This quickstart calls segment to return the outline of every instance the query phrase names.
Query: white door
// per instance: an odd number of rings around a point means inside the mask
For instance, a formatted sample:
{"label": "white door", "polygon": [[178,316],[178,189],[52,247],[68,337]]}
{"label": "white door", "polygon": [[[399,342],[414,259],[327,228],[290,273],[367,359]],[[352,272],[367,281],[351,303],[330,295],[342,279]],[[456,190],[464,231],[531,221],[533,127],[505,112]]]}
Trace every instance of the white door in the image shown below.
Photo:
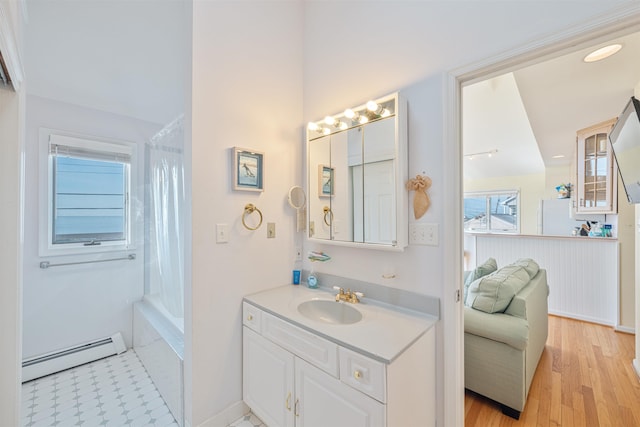
{"label": "white door", "polygon": [[294,382],[293,378],[294,372],[294,356],[280,347],[267,340],[247,327],[243,327],[243,400],[251,408],[254,413],[270,427],[294,427],[293,407],[294,403]]}
{"label": "white door", "polygon": [[296,357],[295,363],[296,387],[296,427],[382,427],[386,422],[385,405],[342,383],[337,379]]}

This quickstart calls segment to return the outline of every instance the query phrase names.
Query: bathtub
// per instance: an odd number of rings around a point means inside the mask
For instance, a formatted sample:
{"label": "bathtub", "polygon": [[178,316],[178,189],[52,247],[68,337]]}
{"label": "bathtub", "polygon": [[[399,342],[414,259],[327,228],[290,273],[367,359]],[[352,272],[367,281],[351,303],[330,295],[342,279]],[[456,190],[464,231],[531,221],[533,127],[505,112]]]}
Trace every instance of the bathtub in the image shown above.
{"label": "bathtub", "polygon": [[133,346],[135,351],[178,424],[182,427],[184,415],[183,365],[184,353],[184,335],[180,320],[173,318],[152,298],[146,296],[143,300],[134,304],[133,313]]}

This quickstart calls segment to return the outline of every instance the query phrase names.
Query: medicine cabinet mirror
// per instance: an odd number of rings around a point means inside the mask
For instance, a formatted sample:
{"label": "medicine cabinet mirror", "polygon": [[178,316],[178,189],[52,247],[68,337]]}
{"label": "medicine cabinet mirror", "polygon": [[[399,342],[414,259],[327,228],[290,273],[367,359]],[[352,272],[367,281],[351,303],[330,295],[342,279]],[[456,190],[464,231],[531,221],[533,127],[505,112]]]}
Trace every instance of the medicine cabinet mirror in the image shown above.
{"label": "medicine cabinet mirror", "polygon": [[310,122],[307,129],[309,239],[340,245],[395,250],[403,250],[408,241],[407,220],[407,191],[403,188],[407,178],[407,137],[406,102],[396,93],[315,122]]}

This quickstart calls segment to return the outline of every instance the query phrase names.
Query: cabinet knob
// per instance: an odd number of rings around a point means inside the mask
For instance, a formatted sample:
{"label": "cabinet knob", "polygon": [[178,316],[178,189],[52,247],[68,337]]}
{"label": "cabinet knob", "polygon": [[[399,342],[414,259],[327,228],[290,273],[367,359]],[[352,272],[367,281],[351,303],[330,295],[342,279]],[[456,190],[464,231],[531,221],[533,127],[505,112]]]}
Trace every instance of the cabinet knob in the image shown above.
{"label": "cabinet knob", "polygon": [[355,370],[353,376],[354,374],[354,378],[359,379],[363,378],[362,377],[362,373],[358,370]]}
{"label": "cabinet knob", "polygon": [[249,321],[252,321],[253,319],[253,317],[250,313],[247,317],[248,322]]}

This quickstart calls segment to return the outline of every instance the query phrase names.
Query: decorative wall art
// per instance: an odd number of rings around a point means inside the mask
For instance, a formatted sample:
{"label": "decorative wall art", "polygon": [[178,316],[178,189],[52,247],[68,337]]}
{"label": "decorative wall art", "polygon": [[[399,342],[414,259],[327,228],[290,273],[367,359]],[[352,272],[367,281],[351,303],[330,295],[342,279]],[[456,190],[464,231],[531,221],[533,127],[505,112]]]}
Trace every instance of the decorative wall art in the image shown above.
{"label": "decorative wall art", "polygon": [[233,149],[233,176],[234,174],[233,187],[234,190],[252,191],[264,191],[264,154],[260,152],[253,150],[235,147]]}
{"label": "decorative wall art", "polygon": [[318,197],[329,197],[334,195],[335,182],[334,181],[335,177],[334,168],[324,165],[318,165]]}

